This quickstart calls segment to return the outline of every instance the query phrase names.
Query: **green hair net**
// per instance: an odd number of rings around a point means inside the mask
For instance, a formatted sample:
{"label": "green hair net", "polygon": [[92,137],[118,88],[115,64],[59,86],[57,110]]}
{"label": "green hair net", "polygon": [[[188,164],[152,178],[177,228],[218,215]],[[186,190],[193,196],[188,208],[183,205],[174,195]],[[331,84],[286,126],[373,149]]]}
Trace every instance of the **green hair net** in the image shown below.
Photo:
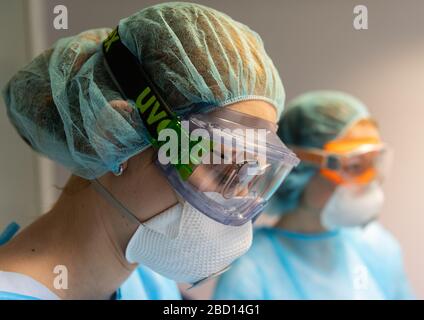
{"label": "green hair net", "polygon": [[[112,29],[100,29],[84,32],[76,36],[61,39],[19,72],[9,82],[3,92],[9,117],[19,133],[35,150],[64,165],[77,175],[90,179],[100,176],[109,171],[117,171],[121,163],[148,147],[147,133],[132,101],[125,102],[104,67],[101,43]],[[279,116],[283,108],[285,96],[283,85],[275,67],[266,53],[260,37],[246,26],[215,10],[197,4],[172,2],[149,7],[119,22],[119,31],[123,42],[140,61],[177,115],[183,116],[191,113],[204,112],[244,100],[264,100],[275,107]]]}
{"label": "green hair net", "polygon": [[[347,94],[335,91],[313,91],[301,95],[293,100],[288,104],[279,124],[278,134],[285,144],[300,147],[310,147],[322,149],[326,143],[337,138],[340,135],[355,122],[361,119],[368,118],[369,114],[366,107],[362,102]],[[301,162],[297,167],[293,169],[271,199],[267,207],[266,212],[270,214],[282,214],[296,208],[299,202],[302,193],[309,181],[316,173],[318,168],[312,165]]]}

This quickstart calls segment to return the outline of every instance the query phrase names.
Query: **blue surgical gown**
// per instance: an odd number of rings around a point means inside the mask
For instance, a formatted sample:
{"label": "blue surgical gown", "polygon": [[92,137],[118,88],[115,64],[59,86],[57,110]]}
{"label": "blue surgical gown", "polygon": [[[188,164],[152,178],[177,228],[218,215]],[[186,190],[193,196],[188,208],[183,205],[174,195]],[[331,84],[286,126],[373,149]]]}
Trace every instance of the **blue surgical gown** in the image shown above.
{"label": "blue surgical gown", "polygon": [[[113,299],[120,300],[181,300],[181,295],[175,282],[164,277],[143,266],[139,266],[121,286],[116,292]],[[31,296],[19,294],[12,292],[8,292],[0,291],[0,300],[39,300],[36,298]],[[3,234],[0,234],[0,245],[8,241],[19,228],[16,224],[13,223],[8,226]]]}
{"label": "blue surgical gown", "polygon": [[351,228],[317,234],[305,234],[287,231],[281,229],[265,227],[260,228],[255,231],[253,243],[247,254],[238,259],[227,272],[222,275],[218,281],[214,295],[214,299],[412,299],[413,295],[409,286],[404,270],[400,247],[396,240],[378,223],[373,223],[364,228]]}

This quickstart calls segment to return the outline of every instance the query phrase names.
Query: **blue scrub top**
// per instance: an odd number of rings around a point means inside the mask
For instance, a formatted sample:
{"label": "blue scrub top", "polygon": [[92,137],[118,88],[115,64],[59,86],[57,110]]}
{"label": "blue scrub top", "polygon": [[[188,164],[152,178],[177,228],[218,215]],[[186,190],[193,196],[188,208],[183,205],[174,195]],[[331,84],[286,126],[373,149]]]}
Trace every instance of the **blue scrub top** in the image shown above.
{"label": "blue scrub top", "polygon": [[[176,283],[154,272],[150,269],[140,265],[121,286],[116,292],[114,299],[119,300],[181,300],[181,295]],[[11,223],[0,236],[0,245],[5,243],[12,238],[14,234],[18,231],[19,227],[16,223]],[[0,291],[0,300],[40,300],[34,297],[18,294],[11,292],[4,292]]]}
{"label": "blue scrub top", "polygon": [[263,227],[256,230],[250,250],[236,261],[229,270],[220,277],[214,295],[214,299],[378,299],[410,299],[414,298],[405,274],[400,247],[396,240],[379,223],[373,223],[365,228],[351,228],[317,234],[305,234],[287,231],[275,228]]}

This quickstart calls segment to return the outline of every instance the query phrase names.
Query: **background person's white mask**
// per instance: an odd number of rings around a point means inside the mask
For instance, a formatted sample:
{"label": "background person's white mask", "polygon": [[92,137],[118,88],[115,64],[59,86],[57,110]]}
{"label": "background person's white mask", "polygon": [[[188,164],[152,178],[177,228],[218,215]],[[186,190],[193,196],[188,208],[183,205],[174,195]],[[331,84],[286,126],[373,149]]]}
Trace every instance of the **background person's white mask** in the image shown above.
{"label": "background person's white mask", "polygon": [[252,226],[251,221],[241,226],[228,226],[217,222],[198,211],[185,201],[184,204],[178,204],[152,218],[139,227],[129,242],[126,251],[126,257],[129,262],[142,264],[164,276],[179,282],[195,283],[219,272],[226,268],[237,258],[244,254],[250,247],[252,240]]}
{"label": "background person's white mask", "polygon": [[355,185],[342,185],[338,186],[326,204],[321,213],[321,223],[326,229],[330,230],[342,227],[350,227],[366,225],[369,222],[375,219],[381,211],[384,201],[384,194],[380,184],[376,182],[373,182],[365,186]]}

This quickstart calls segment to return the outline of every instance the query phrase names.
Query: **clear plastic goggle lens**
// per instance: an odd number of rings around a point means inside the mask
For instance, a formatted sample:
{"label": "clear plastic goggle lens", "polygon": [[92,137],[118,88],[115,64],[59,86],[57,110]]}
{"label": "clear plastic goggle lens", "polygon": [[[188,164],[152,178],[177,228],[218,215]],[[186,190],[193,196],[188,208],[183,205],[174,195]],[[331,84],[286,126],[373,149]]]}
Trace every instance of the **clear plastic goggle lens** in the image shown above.
{"label": "clear plastic goggle lens", "polygon": [[[204,156],[201,162],[193,168],[193,171],[187,180],[183,181],[171,166],[159,164],[171,184],[178,194],[197,209],[216,221],[230,225],[240,225],[245,223],[262,211],[267,201],[276,190],[292,168],[298,164],[299,160],[293,152],[284,145],[273,130],[263,129],[266,134],[262,137],[253,141],[245,139],[249,133],[244,134],[244,129],[253,129],[242,126],[243,120],[246,115],[237,114],[237,123],[227,118],[220,118],[215,115],[195,115],[190,120],[196,130],[200,128],[207,130],[213,142],[214,149]],[[203,163],[205,159],[209,161],[214,158],[218,159],[220,163]],[[215,136],[216,129],[223,129]],[[234,146],[242,146],[242,148],[234,150]],[[249,119],[253,125],[253,120]]]}

